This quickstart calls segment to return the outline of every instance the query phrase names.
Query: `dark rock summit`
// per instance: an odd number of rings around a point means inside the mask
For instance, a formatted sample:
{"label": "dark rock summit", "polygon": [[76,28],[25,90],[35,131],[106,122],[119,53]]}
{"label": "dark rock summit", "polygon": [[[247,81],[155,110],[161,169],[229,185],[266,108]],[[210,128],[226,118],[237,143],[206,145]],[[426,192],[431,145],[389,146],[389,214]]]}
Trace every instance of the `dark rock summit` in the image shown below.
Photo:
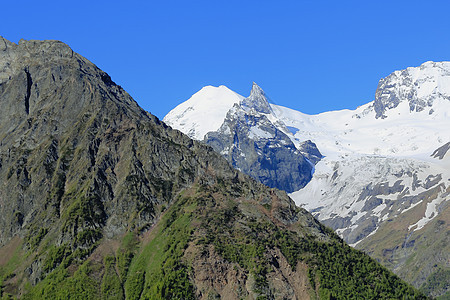
{"label": "dark rock summit", "polygon": [[233,108],[228,112],[223,124],[218,130],[207,134],[204,139],[205,143],[213,147],[216,151],[224,156],[231,165],[248,175],[270,187],[278,188],[287,192],[294,192],[305,186],[311,180],[313,167],[322,157],[315,144],[309,141],[303,143],[301,149],[298,149],[287,135],[288,131],[284,124],[277,124],[270,120],[270,115],[273,111],[263,90],[253,82],[251,94],[239,104],[235,104]]}

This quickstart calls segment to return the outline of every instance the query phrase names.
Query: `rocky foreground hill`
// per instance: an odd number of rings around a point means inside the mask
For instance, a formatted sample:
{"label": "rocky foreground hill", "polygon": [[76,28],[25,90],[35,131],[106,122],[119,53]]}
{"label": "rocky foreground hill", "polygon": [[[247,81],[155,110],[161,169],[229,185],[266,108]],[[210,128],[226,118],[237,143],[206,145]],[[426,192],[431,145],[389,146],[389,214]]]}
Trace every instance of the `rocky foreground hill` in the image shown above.
{"label": "rocky foreground hill", "polygon": [[211,148],[189,138],[180,132],[169,128],[155,117],[141,109],[133,99],[105,73],[59,41],[21,41],[17,45],[0,37],[0,227],[0,296],[5,299],[11,296],[27,299],[162,299],[250,299],[413,298],[420,299],[425,297],[366,255],[349,247],[339,237],[316,221],[306,210],[297,207],[284,192],[267,187],[234,169]]}

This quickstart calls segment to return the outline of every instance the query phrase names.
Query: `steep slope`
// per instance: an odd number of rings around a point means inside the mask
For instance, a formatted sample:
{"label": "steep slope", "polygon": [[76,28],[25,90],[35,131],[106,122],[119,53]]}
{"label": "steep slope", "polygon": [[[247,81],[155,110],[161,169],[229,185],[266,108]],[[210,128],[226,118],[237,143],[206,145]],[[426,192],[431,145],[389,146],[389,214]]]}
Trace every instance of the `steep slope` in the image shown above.
{"label": "steep slope", "polygon": [[424,297],[367,256],[350,248],[303,209],[296,207],[284,192],[270,189],[235,170],[209,147],[192,140],[178,131],[172,130],[153,116],[142,110],[130,96],[112,81],[109,76],[59,41],[21,41],[17,45],[0,38],[0,99],[3,109],[0,114],[0,223],[0,296],[7,298],[12,295],[28,299],[44,299],[51,298],[100,299],[176,298],[181,299],[237,298],[297,299],[363,296],[369,298]]}
{"label": "steep slope", "polygon": [[[316,143],[325,157],[317,166],[311,182],[303,190],[290,194],[296,203],[314,212],[315,216],[334,229],[348,242],[372,255],[405,279],[419,287],[426,283],[428,278],[439,270],[449,270],[449,231],[447,206],[449,201],[448,193],[450,174],[449,165],[443,160],[439,160],[446,152],[445,142],[450,140],[450,103],[449,99],[450,73],[450,64],[428,62],[418,67],[395,72],[380,82],[373,102],[360,107],[354,111],[339,111],[310,116],[281,107],[273,107],[286,125],[298,129],[294,137],[300,141],[310,139]],[[435,296],[445,293],[443,289],[429,292]],[[434,228],[438,222],[440,230]]]}
{"label": "steep slope", "polygon": [[[289,136],[293,134],[281,123],[277,122],[269,103],[262,89],[254,83],[250,96],[234,106],[228,112],[219,130],[207,133],[204,139],[205,143],[212,146],[217,152],[222,154],[232,165],[246,174],[271,187],[275,187],[290,192],[296,191],[310,181],[315,162],[322,156],[313,143],[306,147],[296,147]],[[312,161],[308,160],[309,156],[318,155]]]}
{"label": "steep slope", "polygon": [[[257,110],[245,109],[253,100],[275,128],[286,134],[296,148],[315,164],[311,180],[306,186],[285,184],[278,186],[288,191],[297,204],[311,211],[318,219],[334,229],[344,240],[382,260],[392,260],[389,254],[393,248],[403,249],[405,245],[411,245],[409,236],[421,235],[425,238],[415,239],[417,245],[406,251],[403,259],[393,264],[386,262],[393,270],[419,287],[437,270],[448,270],[449,251],[437,252],[429,259],[430,251],[424,252],[414,250],[426,246],[425,237],[448,244],[449,223],[441,224],[441,233],[432,234],[435,222],[444,222],[447,217],[448,193],[450,174],[450,165],[443,157],[447,153],[450,136],[450,62],[427,62],[419,67],[397,71],[380,81],[374,101],[352,110],[333,111],[315,115],[307,115],[291,109],[272,104],[267,106],[261,105],[261,97],[247,97],[247,104],[230,109],[220,129],[207,135],[213,138],[213,143],[206,138],[216,150],[229,159],[233,137],[245,135],[240,132],[247,127],[239,125],[230,126],[230,120],[253,120],[262,114]],[[394,242],[380,243],[381,238],[376,238],[377,232],[386,226],[390,228],[401,226],[401,238],[396,238]],[[239,156],[252,162],[264,158],[265,154],[250,147],[242,147]],[[372,244],[378,245],[379,251],[387,255],[382,259],[380,254],[375,254]],[[314,149],[305,152],[300,150],[314,141]],[[272,145],[271,151],[275,152],[281,143]],[[312,155],[316,150],[319,155],[315,161]],[[422,265],[412,272],[412,265]],[[404,214],[409,215],[406,219],[398,218]],[[263,182],[260,177],[252,176]],[[296,179],[296,184],[303,181]],[[390,248],[383,248],[388,244]]]}

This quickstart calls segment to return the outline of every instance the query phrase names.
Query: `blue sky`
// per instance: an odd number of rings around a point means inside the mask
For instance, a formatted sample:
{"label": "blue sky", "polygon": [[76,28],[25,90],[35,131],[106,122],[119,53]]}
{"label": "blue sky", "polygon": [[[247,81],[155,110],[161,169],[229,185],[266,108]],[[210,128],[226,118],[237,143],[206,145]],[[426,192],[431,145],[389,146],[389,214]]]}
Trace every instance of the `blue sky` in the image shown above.
{"label": "blue sky", "polygon": [[248,96],[253,80],[259,84],[274,103],[312,114],[332,110],[356,107],[373,100],[378,81],[395,70],[418,65],[429,60],[439,61],[450,60],[450,1],[311,1],[307,0],[289,1],[114,1],[26,1],[5,1],[1,7],[0,35],[15,43],[22,39],[55,39],[63,41],[111,75],[112,79],[127,90],[142,107],[160,118],[205,85],[225,85],[244,96]]}

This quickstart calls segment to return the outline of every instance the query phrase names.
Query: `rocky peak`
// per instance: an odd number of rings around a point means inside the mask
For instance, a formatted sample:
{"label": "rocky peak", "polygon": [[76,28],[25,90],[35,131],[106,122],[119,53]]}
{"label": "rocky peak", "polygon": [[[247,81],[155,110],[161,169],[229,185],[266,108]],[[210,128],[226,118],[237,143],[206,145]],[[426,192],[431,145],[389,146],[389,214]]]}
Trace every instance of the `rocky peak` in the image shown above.
{"label": "rocky peak", "polygon": [[[439,99],[450,101],[450,62],[433,62],[429,61],[418,67],[411,67],[404,70],[396,71],[385,78],[380,80],[376,91],[374,106],[376,114],[376,118],[386,118],[385,111],[398,107],[401,102],[408,102],[410,112],[420,112],[424,110],[428,107],[432,107]],[[430,109],[429,113],[432,114],[435,109]]]}
{"label": "rocky peak", "polygon": [[[212,147],[217,152],[223,155],[231,165],[246,174],[270,187],[274,187],[289,192],[294,192],[305,186],[311,179],[313,164],[320,160],[321,154],[313,143],[302,146],[300,152],[286,134],[288,130],[282,122],[272,122],[268,114],[270,108],[262,90],[255,83],[251,96],[242,101],[240,105],[236,104],[229,110],[225,119],[219,130],[210,132],[205,135],[204,142]],[[244,100],[252,105],[264,104],[263,100],[251,102],[252,94],[254,99],[258,100],[257,95],[264,97],[268,110],[261,106],[252,107],[244,106]],[[310,163],[305,157],[311,160]]]}
{"label": "rocky peak", "polygon": [[0,37],[0,51],[6,51],[8,47],[12,46],[14,44],[12,43],[6,39],[1,36]]}
{"label": "rocky peak", "polygon": [[0,36],[0,56],[1,60],[8,60],[11,64],[16,58],[20,61],[26,61],[30,59],[41,58],[46,58],[52,60],[59,58],[70,58],[74,56],[74,53],[70,47],[61,41],[53,40],[27,40],[21,39],[17,45]]}
{"label": "rocky peak", "polygon": [[[94,105],[100,106],[105,104],[102,99],[108,96],[114,101],[133,107],[133,110],[138,111],[136,102],[122,89],[113,83],[109,75],[98,68],[88,60],[76,53],[67,45],[59,41],[50,40],[46,41],[22,40],[17,44],[1,39],[0,44],[4,51],[0,51],[0,94],[3,98],[2,107],[0,114],[0,122],[6,121],[9,126],[3,129],[7,135],[5,139],[11,138],[12,130],[26,130],[29,125],[23,122],[31,122],[36,119],[43,118],[43,112],[50,110],[49,114],[54,115],[57,123],[67,125],[87,109],[92,109]],[[42,125],[53,127],[51,134],[58,134],[63,126],[49,125],[53,121],[47,119]],[[56,93],[59,99],[50,105],[49,101],[54,98]],[[102,94],[95,98],[93,94]]]}
{"label": "rocky peak", "polygon": [[[107,202],[121,198],[112,192],[114,184],[110,185],[110,192],[105,191],[109,177],[102,173],[109,168],[113,178],[127,179],[119,175],[119,169],[113,169],[117,162],[121,160],[117,150],[118,144],[122,137],[132,138],[139,119],[146,119],[151,124],[151,119],[126,92],[112,82],[110,77],[86,59],[72,51],[70,47],[59,41],[29,41],[21,40],[17,45],[1,39],[2,50],[0,54],[0,140],[0,181],[9,186],[8,190],[0,189],[0,246],[18,232],[25,232],[28,224],[35,224],[40,221],[53,222],[68,208],[75,194],[66,193],[69,186],[85,200],[89,199],[90,203],[82,205],[94,207],[99,212],[108,210],[99,209],[101,201]],[[59,236],[62,242],[69,237],[67,231],[55,227],[55,236]],[[105,147],[107,154],[100,159],[97,155],[99,148]],[[92,223],[95,228],[106,214],[99,213],[99,220]],[[20,216],[20,223],[12,220],[16,214]],[[78,232],[86,229],[86,225],[78,226]],[[109,148],[105,145],[110,142],[117,144]],[[58,181],[56,197],[54,180]],[[127,154],[128,163],[134,160]],[[138,165],[131,163],[130,169]],[[128,153],[134,153],[129,147]],[[124,174],[134,172],[127,170]],[[100,200],[91,201],[93,197]]]}
{"label": "rocky peak", "polygon": [[271,107],[270,106],[268,99],[264,91],[254,82],[253,81],[252,89],[249,97],[243,100],[241,104],[242,107],[246,110],[250,110],[252,109],[260,113],[268,114],[273,112]]}
{"label": "rocky peak", "polygon": [[0,36],[0,84],[2,84],[5,80],[9,78],[10,70],[10,64],[9,60],[10,60],[9,50],[10,48],[15,46],[15,44],[14,44]]}

